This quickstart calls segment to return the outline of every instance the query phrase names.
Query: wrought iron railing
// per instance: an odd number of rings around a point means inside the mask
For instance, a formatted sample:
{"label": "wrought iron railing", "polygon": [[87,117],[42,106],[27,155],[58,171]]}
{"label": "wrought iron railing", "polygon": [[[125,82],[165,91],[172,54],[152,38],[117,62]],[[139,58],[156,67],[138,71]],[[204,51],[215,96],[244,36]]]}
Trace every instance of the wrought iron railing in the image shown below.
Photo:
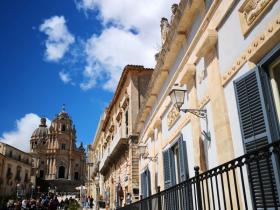
{"label": "wrought iron railing", "polygon": [[279,188],[279,176],[280,172],[279,168],[280,156],[280,141],[278,141],[255,150],[212,169],[200,174],[198,167],[195,167],[195,176],[181,183],[163,191],[158,190],[158,193],[126,206],[119,208],[119,210],[180,210],[184,209],[189,210],[194,210],[237,209],[280,209]]}

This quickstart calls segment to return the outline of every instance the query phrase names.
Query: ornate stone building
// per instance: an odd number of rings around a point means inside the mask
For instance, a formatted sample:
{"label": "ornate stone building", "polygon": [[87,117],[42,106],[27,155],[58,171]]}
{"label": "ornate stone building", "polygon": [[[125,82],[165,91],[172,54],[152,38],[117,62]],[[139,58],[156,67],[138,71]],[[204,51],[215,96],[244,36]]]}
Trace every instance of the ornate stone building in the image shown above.
{"label": "ornate stone building", "polygon": [[30,193],[32,184],[34,184],[31,179],[31,155],[3,142],[0,142],[0,196],[6,196],[18,194],[18,196],[24,196],[29,193]]}
{"label": "ornate stone building", "polygon": [[101,200],[105,201],[107,206],[111,209],[123,206],[128,203],[139,199],[138,161],[137,146],[138,141],[136,136],[133,132],[137,114],[146,92],[146,87],[150,80],[153,69],[145,68],[143,66],[131,65],[127,65],[123,71],[115,93],[112,100],[100,119],[94,139],[93,143],[89,149],[89,166],[88,170],[90,171],[88,185],[93,187],[90,191],[96,201]]}
{"label": "ornate stone building", "polygon": [[[82,144],[78,149],[76,146],[76,130],[74,125],[70,117],[63,107],[61,112],[53,119],[49,128],[47,127],[45,118],[42,118],[39,126],[33,133],[30,140],[31,154],[33,158],[32,166],[33,168],[33,172],[39,180],[46,180],[50,181],[57,180],[66,180],[79,182],[79,183],[84,181],[85,173],[85,151]],[[56,185],[59,183],[55,183]]]}

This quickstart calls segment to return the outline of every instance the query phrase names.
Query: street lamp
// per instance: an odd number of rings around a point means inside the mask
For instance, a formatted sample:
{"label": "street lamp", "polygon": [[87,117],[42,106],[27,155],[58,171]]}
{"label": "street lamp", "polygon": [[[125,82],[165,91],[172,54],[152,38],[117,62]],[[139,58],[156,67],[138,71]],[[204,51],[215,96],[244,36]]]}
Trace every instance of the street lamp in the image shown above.
{"label": "street lamp", "polygon": [[18,198],[20,197],[20,186],[22,186],[18,183],[16,186],[17,199]]}
{"label": "street lamp", "polygon": [[147,146],[144,144],[139,144],[138,146],[138,150],[141,158],[142,157],[144,159],[149,159],[151,161],[157,161],[157,156],[153,157],[149,157],[147,151]]}
{"label": "street lamp", "polygon": [[31,187],[31,198],[33,198],[34,191],[35,187],[33,184]]}
{"label": "street lamp", "polygon": [[185,99],[185,95],[187,92],[188,91],[185,85],[183,85],[175,84],[169,94],[169,95],[171,98],[172,102],[174,105],[178,110],[183,112],[186,113],[188,112],[200,118],[205,119],[206,123],[206,131],[203,131],[202,134],[206,139],[210,141],[211,139],[210,133],[208,129],[208,125],[207,110],[205,109],[190,109],[182,108]]}

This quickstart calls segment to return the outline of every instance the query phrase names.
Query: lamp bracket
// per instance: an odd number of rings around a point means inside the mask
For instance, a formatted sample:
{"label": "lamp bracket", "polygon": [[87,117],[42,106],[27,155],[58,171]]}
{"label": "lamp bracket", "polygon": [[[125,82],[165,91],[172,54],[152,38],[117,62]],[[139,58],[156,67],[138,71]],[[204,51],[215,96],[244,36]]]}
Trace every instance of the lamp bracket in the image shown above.
{"label": "lamp bracket", "polygon": [[180,111],[182,111],[186,113],[188,112],[198,117],[203,119],[207,119],[207,110],[203,109],[180,109]]}
{"label": "lamp bracket", "polygon": [[143,159],[149,159],[151,161],[157,161],[157,156],[153,157],[143,157]]}

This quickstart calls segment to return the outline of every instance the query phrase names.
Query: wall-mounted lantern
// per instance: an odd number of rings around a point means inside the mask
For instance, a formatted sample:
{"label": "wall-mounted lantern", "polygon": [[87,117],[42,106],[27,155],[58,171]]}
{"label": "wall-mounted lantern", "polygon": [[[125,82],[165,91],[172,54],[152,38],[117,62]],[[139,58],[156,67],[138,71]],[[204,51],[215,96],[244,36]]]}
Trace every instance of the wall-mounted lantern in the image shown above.
{"label": "wall-mounted lantern", "polygon": [[186,94],[188,90],[187,90],[186,86],[180,86],[179,84],[175,84],[169,94],[169,95],[171,98],[172,102],[178,110],[183,112],[186,113],[188,112],[196,116],[205,120],[206,122],[206,130],[202,131],[201,133],[205,138],[206,140],[210,141],[211,139],[210,130],[209,132],[208,125],[207,110],[205,109],[192,109],[182,108],[185,98],[185,94]]}

